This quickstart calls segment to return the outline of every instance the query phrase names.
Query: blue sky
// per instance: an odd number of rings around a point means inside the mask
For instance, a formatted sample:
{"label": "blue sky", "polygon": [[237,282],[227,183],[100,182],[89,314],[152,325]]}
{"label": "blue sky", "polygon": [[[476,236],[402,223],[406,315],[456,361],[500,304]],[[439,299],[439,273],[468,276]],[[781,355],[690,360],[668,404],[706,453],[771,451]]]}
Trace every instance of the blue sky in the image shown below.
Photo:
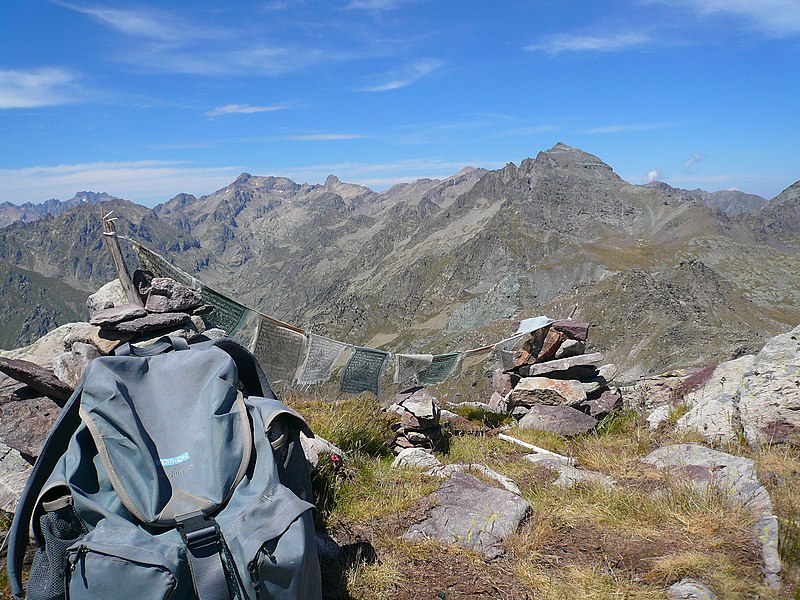
{"label": "blue sky", "polygon": [[682,188],[737,189],[770,197],[800,178],[800,0],[464,1],[406,0],[280,1],[215,3],[202,0],[166,3],[5,0],[0,7],[0,201],[37,202],[54,196],[65,200],[80,190],[104,191],[153,206],[183,191],[199,195],[221,188],[241,173],[288,176],[300,182],[323,182],[328,173],[378,189],[420,177],[445,177],[468,165],[495,168],[524,159],[561,141],[600,156],[628,181],[639,184],[656,178]]}

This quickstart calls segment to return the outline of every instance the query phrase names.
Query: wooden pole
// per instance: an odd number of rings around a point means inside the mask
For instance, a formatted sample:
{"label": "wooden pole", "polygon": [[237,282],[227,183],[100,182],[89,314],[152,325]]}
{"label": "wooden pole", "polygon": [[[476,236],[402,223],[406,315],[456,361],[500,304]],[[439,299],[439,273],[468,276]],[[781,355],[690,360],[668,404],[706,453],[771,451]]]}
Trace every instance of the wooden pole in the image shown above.
{"label": "wooden pole", "polygon": [[120,282],[129,302],[137,306],[143,307],[143,303],[133,283],[124,260],[115,228],[114,219],[110,218],[113,211],[103,216],[103,237],[106,248],[110,254]]}

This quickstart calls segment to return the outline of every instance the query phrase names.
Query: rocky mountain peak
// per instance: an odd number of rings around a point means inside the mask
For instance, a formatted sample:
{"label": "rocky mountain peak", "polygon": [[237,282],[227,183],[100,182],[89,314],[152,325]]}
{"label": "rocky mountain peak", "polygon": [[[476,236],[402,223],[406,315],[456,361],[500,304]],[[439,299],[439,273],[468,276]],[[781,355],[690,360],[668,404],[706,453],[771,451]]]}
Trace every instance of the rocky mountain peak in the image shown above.
{"label": "rocky mountain peak", "polygon": [[252,177],[252,175],[248,173],[244,172],[243,171],[236,179],[233,183],[233,185],[242,185],[248,182]]}
{"label": "rocky mountain peak", "polygon": [[621,181],[610,166],[597,157],[581,150],[567,145],[558,141],[551,149],[538,153],[534,160],[527,159],[521,164],[520,169],[526,171],[545,169],[558,172],[569,172],[570,174],[597,179],[610,179]]}
{"label": "rocky mountain peak", "polygon": [[340,180],[337,176],[331,174],[329,175],[328,175],[323,185],[323,187],[333,187],[342,182]]}

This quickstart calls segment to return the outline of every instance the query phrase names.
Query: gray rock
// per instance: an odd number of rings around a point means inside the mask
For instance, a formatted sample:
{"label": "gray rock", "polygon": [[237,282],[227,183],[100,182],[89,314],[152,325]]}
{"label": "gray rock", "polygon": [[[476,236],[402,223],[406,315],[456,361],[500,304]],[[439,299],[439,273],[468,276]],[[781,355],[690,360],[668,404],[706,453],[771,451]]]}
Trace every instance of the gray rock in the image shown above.
{"label": "gray rock", "polygon": [[598,422],[594,418],[568,406],[556,406],[534,405],[517,424],[520,429],[537,429],[567,436],[573,436],[589,432],[596,427]]}
{"label": "gray rock", "polygon": [[56,376],[73,388],[76,388],[82,379],[85,369],[89,362],[100,355],[98,349],[93,345],[81,342],[75,342],[72,346],[72,350],[61,355],[55,358],[53,364],[53,371]]}
{"label": "gray rock", "polygon": [[486,485],[473,476],[465,473],[455,473],[433,495],[424,500],[435,505],[422,522],[412,525],[404,535],[405,540],[418,541],[432,538],[447,543],[454,543],[484,553],[489,559],[503,554],[502,541],[516,531],[531,511],[531,505],[519,496],[508,491]]}
{"label": "gray rock", "polygon": [[210,339],[216,339],[228,336],[227,332],[222,329],[214,327],[215,328],[209,328],[202,332],[203,335]]}
{"label": "gray rock", "polygon": [[320,454],[324,454],[329,456],[334,455],[343,459],[346,458],[344,451],[318,435],[312,438],[308,438],[301,431],[300,440],[303,451],[311,467],[315,469],[318,467]]}
{"label": "gray rock", "polygon": [[206,323],[202,317],[195,314],[191,315],[191,322],[194,326],[198,333],[203,333],[206,331],[207,327]]}
{"label": "gray rock", "polygon": [[800,433],[800,359],[800,325],[789,333],[773,337],[756,356],[749,371],[744,375],[739,404],[740,417],[746,438],[751,445],[766,442],[784,442],[793,434]]}
{"label": "gray rock", "polygon": [[0,442],[0,510],[9,513],[14,513],[18,502],[32,469],[31,464],[24,460],[19,452]]}
{"label": "gray rock", "polygon": [[566,358],[584,354],[586,347],[585,342],[573,339],[566,339],[558,349],[555,354],[556,359]]}
{"label": "gray rock", "polygon": [[129,301],[119,279],[114,279],[101,287],[98,291],[88,297],[86,304],[90,316],[100,311],[124,304],[127,304]]}
{"label": "gray rock", "polygon": [[0,371],[18,381],[27,385],[43,394],[60,401],[66,401],[70,396],[74,388],[57,377],[53,372],[30,361],[4,358],[0,357]]}
{"label": "gray rock", "polygon": [[511,394],[511,404],[528,406],[536,404],[559,405],[577,405],[586,399],[586,394],[581,383],[573,380],[552,379],[544,377],[527,377],[521,379]]}
{"label": "gray rock", "polygon": [[607,381],[611,382],[618,373],[618,368],[613,364],[606,364],[598,367],[598,375],[603,378]]}
{"label": "gray rock", "polygon": [[587,396],[593,395],[603,388],[607,388],[608,382],[604,377],[598,375],[585,380],[580,382],[582,387],[584,391]]}
{"label": "gray rock", "polygon": [[150,291],[145,306],[148,311],[161,313],[189,312],[204,305],[200,292],[177,282],[171,278],[157,277],[150,281]]}
{"label": "gray rock", "polygon": [[441,466],[441,462],[431,453],[421,448],[413,448],[404,448],[395,458],[391,466],[393,468],[400,468],[404,467],[422,469],[429,469]]}
{"label": "gray rock", "polygon": [[774,515],[771,500],[767,491],[761,484],[757,477],[754,461],[747,458],[735,456],[696,444],[677,444],[658,448],[642,460],[659,468],[667,470],[687,484],[703,492],[711,487],[726,495],[732,501],[750,508],[758,518],[753,531],[762,549],[762,558],[764,562],[765,582],[772,587],[779,588],[781,566],[778,551],[778,536],[777,519]]}
{"label": "gray rock", "polygon": [[90,324],[102,327],[144,316],[148,313],[143,307],[132,304],[122,304],[113,307],[95,312],[90,319]]}
{"label": "gray rock", "polygon": [[404,411],[401,415],[401,423],[404,427],[415,428],[425,428],[434,427],[439,424],[440,409],[436,403],[435,399],[426,388],[421,388],[409,396],[399,402]]}
{"label": "gray rock", "polygon": [[521,376],[526,377],[543,376],[556,373],[561,373],[569,371],[582,369],[594,372],[603,359],[602,353],[593,353],[566,358],[520,367],[519,371]]}
{"label": "gray rock", "polygon": [[496,413],[503,414],[508,413],[508,407],[507,396],[502,395],[495,391],[492,395],[488,404],[488,410]]}
{"label": "gray rock", "polygon": [[668,600],[717,600],[715,594],[704,584],[692,578],[684,578],[674,584],[668,589],[667,594]]}
{"label": "gray rock", "polygon": [[588,337],[589,323],[575,321],[570,319],[565,319],[556,321],[551,324],[551,328],[564,333],[569,337],[576,340],[586,341]]}
{"label": "gray rock", "polygon": [[164,329],[176,326],[189,321],[191,316],[186,313],[175,312],[171,313],[152,313],[142,317],[108,326],[108,329],[125,333],[137,333]]}
{"label": "gray rock", "polygon": [[559,477],[554,481],[554,485],[562,487],[570,487],[580,483],[584,483],[597,484],[607,488],[613,487],[616,483],[614,479],[601,473],[578,468],[571,464],[569,460],[551,455],[538,453],[524,455],[525,459],[533,463],[559,473]]}
{"label": "gray rock", "polygon": [[512,388],[512,379],[510,374],[504,373],[502,369],[494,369],[492,376],[494,391],[503,396],[509,393]]}

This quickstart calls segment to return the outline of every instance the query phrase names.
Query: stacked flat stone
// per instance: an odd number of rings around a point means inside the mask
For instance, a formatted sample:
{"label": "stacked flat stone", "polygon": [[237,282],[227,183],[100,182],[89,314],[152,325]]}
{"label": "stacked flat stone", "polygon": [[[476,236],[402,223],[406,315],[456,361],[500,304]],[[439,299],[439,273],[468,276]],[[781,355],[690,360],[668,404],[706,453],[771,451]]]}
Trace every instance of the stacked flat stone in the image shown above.
{"label": "stacked flat stone", "polygon": [[568,436],[585,433],[595,428],[602,419],[621,405],[621,393],[610,385],[617,371],[614,365],[601,365],[603,357],[600,353],[586,353],[589,324],[571,320],[561,320],[532,333],[514,357],[513,368],[506,370],[496,369],[493,379],[495,391],[489,402],[489,408],[493,411],[512,415],[519,420],[518,427],[540,429]]}
{"label": "stacked flat stone", "polygon": [[401,421],[392,428],[396,431],[393,445],[394,453],[398,454],[406,448],[420,448],[431,451],[440,448],[443,438],[440,423],[441,411],[435,399],[425,387],[415,387],[395,395],[395,402]]}

